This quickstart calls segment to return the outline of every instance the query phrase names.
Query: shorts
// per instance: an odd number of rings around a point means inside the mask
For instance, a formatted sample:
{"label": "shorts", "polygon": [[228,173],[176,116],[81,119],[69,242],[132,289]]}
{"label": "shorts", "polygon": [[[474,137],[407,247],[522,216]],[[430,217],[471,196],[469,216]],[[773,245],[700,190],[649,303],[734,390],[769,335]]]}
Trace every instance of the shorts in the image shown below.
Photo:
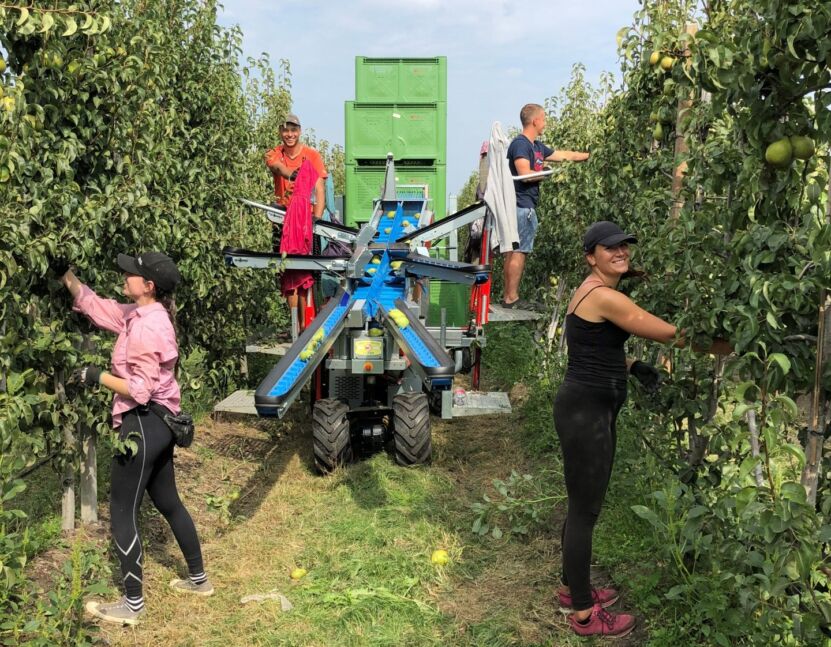
{"label": "shorts", "polygon": [[532,251],[535,237],[538,227],[538,220],[534,208],[529,208],[517,207],[517,228],[519,239],[519,246],[515,251],[528,254]]}

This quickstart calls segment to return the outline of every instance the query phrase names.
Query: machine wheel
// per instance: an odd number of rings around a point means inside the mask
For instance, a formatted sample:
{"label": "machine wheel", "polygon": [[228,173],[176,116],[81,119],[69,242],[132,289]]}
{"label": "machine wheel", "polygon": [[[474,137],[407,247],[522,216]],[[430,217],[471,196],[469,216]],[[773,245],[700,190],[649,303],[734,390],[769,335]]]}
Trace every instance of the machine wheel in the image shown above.
{"label": "machine wheel", "polygon": [[432,414],[437,416],[441,416],[442,402],[442,391],[434,390],[436,391],[430,391],[427,396],[428,398],[429,409]]}
{"label": "machine wheel", "polygon": [[347,415],[349,408],[345,403],[335,399],[321,399],[314,404],[312,415],[313,448],[316,468],[323,474],[331,473],[339,466],[346,465],[352,461],[353,455],[350,433],[350,424]]}
{"label": "machine wheel", "polygon": [[422,464],[428,464],[431,460],[432,450],[429,405],[427,394],[411,392],[397,395],[393,399],[393,410],[394,414],[393,435],[396,463],[407,466]]}

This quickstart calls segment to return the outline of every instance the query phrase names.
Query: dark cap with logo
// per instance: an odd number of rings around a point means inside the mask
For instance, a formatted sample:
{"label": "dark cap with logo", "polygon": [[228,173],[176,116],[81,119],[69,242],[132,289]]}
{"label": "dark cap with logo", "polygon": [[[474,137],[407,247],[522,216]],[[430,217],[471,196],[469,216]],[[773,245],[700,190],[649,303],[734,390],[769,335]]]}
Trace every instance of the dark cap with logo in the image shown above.
{"label": "dark cap with logo", "polygon": [[586,231],[583,238],[583,250],[590,253],[599,244],[605,247],[611,247],[626,242],[637,243],[637,238],[632,234],[625,233],[618,225],[609,221],[599,221],[591,225]]}
{"label": "dark cap with logo", "polygon": [[118,254],[117,261],[118,266],[125,272],[143,277],[144,279],[153,281],[158,288],[167,291],[172,291],[181,280],[181,276],[175,264],[171,258],[160,252],[147,252],[134,257],[123,254]]}
{"label": "dark cap with logo", "polygon": [[291,113],[286,116],[284,121],[284,125],[295,125],[301,128],[301,124],[299,118],[296,114]]}

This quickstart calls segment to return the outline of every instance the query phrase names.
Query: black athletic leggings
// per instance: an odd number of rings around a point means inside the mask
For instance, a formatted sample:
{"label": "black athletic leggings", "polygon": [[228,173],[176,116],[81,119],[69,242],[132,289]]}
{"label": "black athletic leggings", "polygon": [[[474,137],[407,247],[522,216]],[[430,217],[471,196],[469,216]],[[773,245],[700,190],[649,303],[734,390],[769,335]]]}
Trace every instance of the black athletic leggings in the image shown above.
{"label": "black athletic leggings", "polygon": [[111,472],[111,528],[121,566],[126,595],[130,598],[142,598],[143,559],[141,542],[138,531],[137,514],[146,489],[155,506],[167,520],[182,551],[191,575],[204,572],[200,545],[192,518],[180,500],[175,481],[173,458],[173,435],[161,418],[149,411],[134,409],[124,415],[120,433],[121,440],[131,438],[139,447],[134,455],[117,454],[113,457]]}
{"label": "black athletic leggings", "polygon": [[602,388],[574,383],[564,382],[556,395],[554,406],[554,422],[563,453],[565,482],[568,496],[568,510],[562,537],[563,561],[563,583],[570,587],[574,610],[583,610],[593,607],[590,580],[593,529],[599,515],[608,485],[614,458],[616,442],[615,420],[626,397],[626,389]]}

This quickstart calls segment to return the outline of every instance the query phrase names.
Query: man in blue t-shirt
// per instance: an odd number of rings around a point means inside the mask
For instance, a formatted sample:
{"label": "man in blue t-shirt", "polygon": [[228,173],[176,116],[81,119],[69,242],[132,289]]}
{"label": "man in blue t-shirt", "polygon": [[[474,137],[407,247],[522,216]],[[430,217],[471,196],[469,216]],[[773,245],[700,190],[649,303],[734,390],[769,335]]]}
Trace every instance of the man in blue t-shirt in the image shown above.
{"label": "man in blue t-shirt", "polygon": [[[535,210],[539,197],[539,184],[543,177],[537,177],[524,180],[514,180],[517,208],[517,230],[520,244],[514,250],[503,254],[503,275],[504,279],[502,307],[513,309],[534,309],[534,304],[519,299],[519,287],[526,260],[526,255],[532,251],[538,222]],[[521,109],[520,118],[523,130],[511,143],[507,152],[511,174],[516,177],[542,171],[544,162],[556,162],[565,161],[584,162],[590,157],[588,152],[553,150],[538,140],[546,125],[546,114],[544,108],[538,104],[527,104]]]}

